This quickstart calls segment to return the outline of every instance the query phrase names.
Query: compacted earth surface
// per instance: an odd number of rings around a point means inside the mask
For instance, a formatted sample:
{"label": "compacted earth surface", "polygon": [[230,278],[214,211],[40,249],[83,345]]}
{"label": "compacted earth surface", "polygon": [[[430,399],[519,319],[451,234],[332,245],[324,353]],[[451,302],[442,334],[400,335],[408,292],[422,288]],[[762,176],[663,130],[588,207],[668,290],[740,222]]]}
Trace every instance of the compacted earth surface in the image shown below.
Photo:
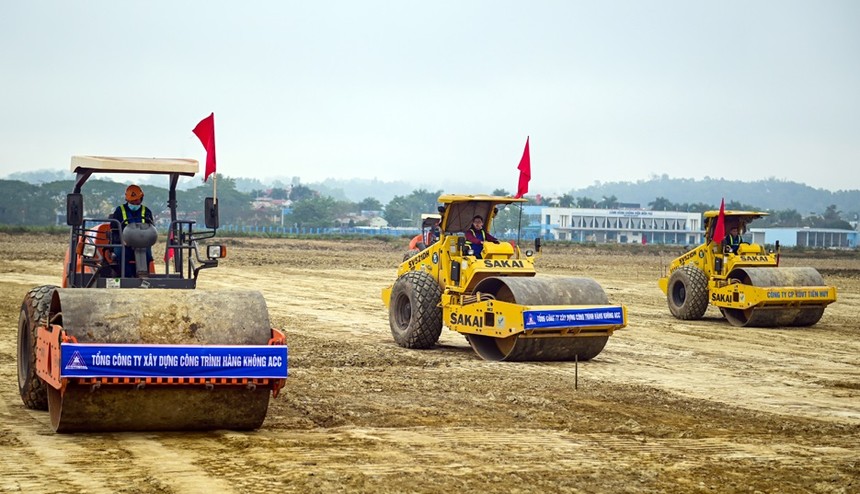
{"label": "compacted earth surface", "polygon": [[22,299],[33,286],[60,283],[66,235],[0,234],[0,492],[113,493],[262,492],[860,492],[860,257],[857,253],[809,252],[783,256],[782,266],[814,266],[840,294],[817,325],[807,328],[734,328],[712,307],[701,321],[674,320],[656,281],[681,248],[548,245],[538,261],[539,276],[593,277],[613,301],[627,306],[630,326],[613,334],[602,353],[590,362],[500,363],[480,360],[460,334],[445,329],[437,347],[426,351],[400,348],[393,341],[380,291],[393,281],[407,241],[370,240],[222,239],[230,256],[216,269],[202,272],[198,290],[253,289],[264,294],[271,324],[288,334],[290,375],[284,390],[272,401],[263,427],[255,431],[55,434],[47,412],[26,409],[18,395],[16,333]]}

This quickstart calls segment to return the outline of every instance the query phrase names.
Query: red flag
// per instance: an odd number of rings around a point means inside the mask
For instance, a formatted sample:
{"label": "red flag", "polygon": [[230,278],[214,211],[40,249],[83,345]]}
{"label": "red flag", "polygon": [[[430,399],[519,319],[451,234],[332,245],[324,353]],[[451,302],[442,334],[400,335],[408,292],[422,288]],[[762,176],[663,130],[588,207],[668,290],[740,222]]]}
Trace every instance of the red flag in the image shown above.
{"label": "red flag", "polygon": [[193,130],[194,134],[199,138],[207,153],[204,176],[204,182],[208,179],[209,175],[215,173],[216,169],[215,137],[214,120],[214,112],[207,117],[200,121]]}
{"label": "red flag", "polygon": [[713,239],[714,242],[718,243],[722,242],[725,237],[725,220],[724,197],[721,201],[721,205],[714,230]]}
{"label": "red flag", "polygon": [[515,198],[521,198],[524,194],[528,192],[528,184],[530,180],[530,162],[529,143],[529,139],[527,136],[527,141],[525,145],[524,153],[517,168],[520,170],[520,174],[518,184],[518,190]]}

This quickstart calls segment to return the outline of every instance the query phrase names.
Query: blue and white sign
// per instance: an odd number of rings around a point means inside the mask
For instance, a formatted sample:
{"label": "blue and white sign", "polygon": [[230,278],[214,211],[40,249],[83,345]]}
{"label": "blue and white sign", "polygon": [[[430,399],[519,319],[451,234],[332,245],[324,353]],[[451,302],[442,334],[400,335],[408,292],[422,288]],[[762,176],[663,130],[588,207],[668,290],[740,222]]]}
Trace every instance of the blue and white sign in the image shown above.
{"label": "blue and white sign", "polygon": [[140,378],[144,377],[171,378],[265,378],[283,379],[288,376],[287,347],[282,345],[228,346],[142,345],[111,344],[61,344],[61,377],[119,377]]}
{"label": "blue and white sign", "polygon": [[557,310],[528,310],[523,312],[525,329],[576,327],[615,325],[624,324],[623,308],[619,306],[606,306],[605,307]]}

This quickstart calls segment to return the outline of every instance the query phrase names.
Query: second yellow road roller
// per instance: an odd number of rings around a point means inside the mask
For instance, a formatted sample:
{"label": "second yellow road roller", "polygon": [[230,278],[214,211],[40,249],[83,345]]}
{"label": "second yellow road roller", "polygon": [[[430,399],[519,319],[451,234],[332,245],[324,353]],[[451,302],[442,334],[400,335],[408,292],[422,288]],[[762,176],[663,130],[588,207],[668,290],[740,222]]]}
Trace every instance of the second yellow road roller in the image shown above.
{"label": "second yellow road roller", "polygon": [[610,303],[602,287],[592,279],[573,277],[536,277],[535,262],[541,248],[540,238],[535,239],[534,249],[523,250],[509,241],[492,242],[483,232],[480,248],[468,233],[479,217],[485,232],[490,231],[496,217],[503,208],[520,206],[527,199],[486,195],[443,195],[439,198],[441,218],[439,240],[402,262],[398,269],[396,282],[382,291],[382,300],[388,306],[390,327],[395,342],[400,346],[420,349],[434,347],[444,326],[464,334],[474,351],[484,359],[498,361],[586,361],[599,355],[613,332],[627,326],[627,314],[624,305]]}
{"label": "second yellow road roller", "polygon": [[670,312],[678,319],[687,320],[702,319],[709,305],[716,306],[732,326],[768,327],[783,326],[812,326],[820,320],[827,305],[837,300],[837,292],[834,286],[827,285],[818,271],[810,267],[780,267],[779,243],[775,243],[773,250],[766,250],[762,244],[748,242],[747,227],[753,220],[766,216],[766,212],[728,210],[723,213],[722,233],[715,234],[720,217],[720,211],[705,211],[705,242],[671,262],[667,274],[659,279],[658,284],[666,296]]}

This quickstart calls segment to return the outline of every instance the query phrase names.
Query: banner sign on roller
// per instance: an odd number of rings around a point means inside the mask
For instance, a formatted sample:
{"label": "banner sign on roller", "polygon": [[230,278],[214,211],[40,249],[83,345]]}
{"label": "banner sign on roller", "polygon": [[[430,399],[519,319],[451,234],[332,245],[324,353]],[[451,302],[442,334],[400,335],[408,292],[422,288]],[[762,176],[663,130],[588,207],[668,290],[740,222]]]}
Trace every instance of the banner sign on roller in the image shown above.
{"label": "banner sign on roller", "polygon": [[622,324],[624,319],[622,306],[609,306],[592,308],[556,310],[528,310],[523,313],[525,323],[524,326],[525,330],[543,328],[576,327],[584,327]]}
{"label": "banner sign on roller", "polygon": [[61,376],[65,378],[84,377],[223,378],[267,378],[282,379],[288,377],[287,346],[281,345],[228,346],[140,345],[95,344],[61,344]]}

